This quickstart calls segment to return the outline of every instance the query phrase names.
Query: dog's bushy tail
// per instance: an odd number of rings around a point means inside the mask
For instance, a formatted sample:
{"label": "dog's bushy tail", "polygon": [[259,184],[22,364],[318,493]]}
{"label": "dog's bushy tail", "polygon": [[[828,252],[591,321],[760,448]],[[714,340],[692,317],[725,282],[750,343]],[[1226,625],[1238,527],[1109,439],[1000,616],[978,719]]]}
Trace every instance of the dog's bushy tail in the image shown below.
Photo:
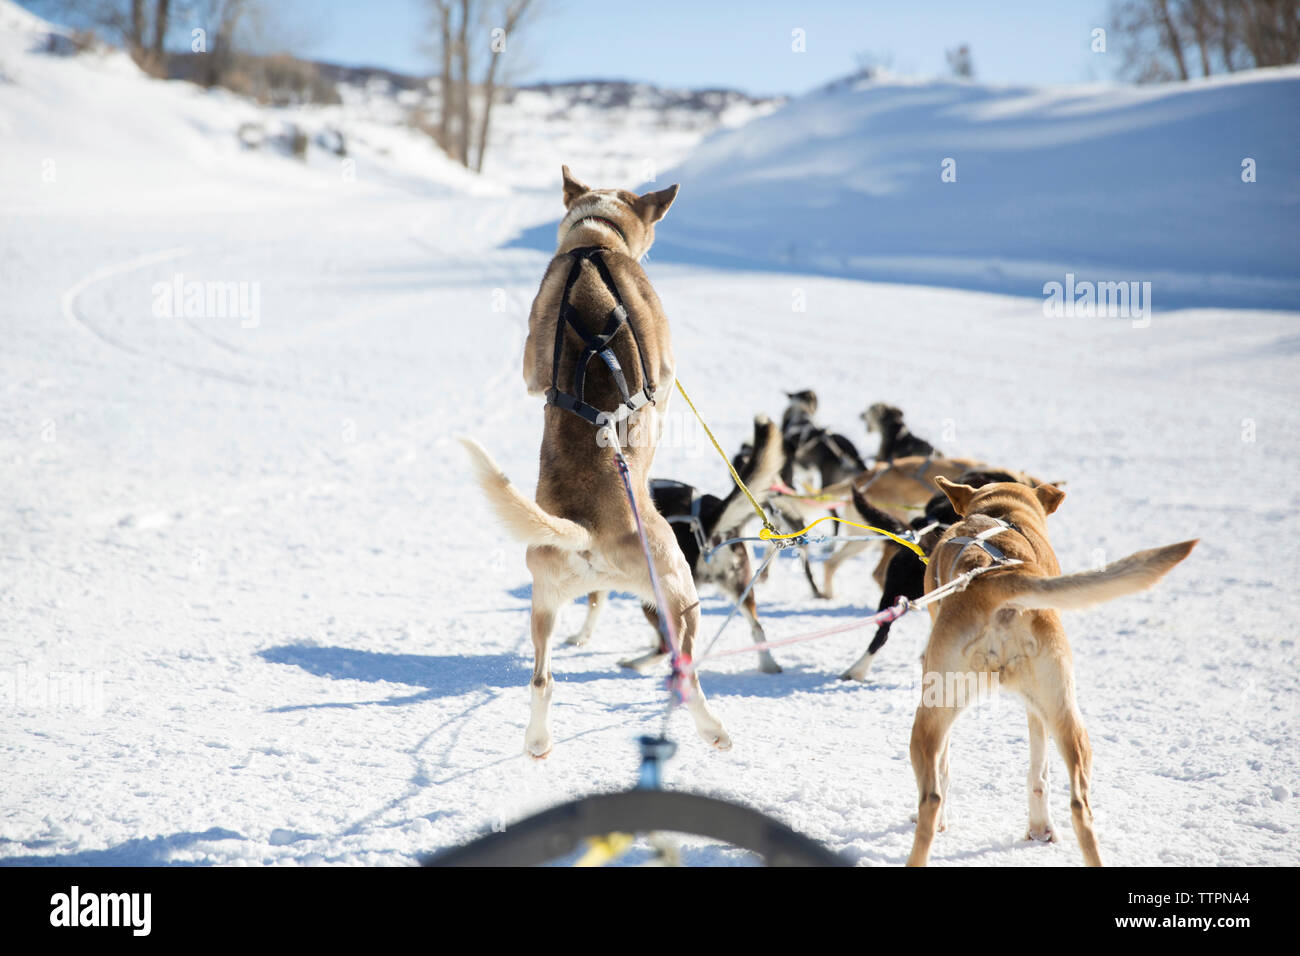
{"label": "dog's bushy tail", "polygon": [[461,436],[460,441],[469,453],[476,478],[497,517],[513,537],[532,545],[547,545],[568,550],[586,550],[592,546],[592,537],[588,529],[572,521],[550,514],[520,492],[510,481],[480,444],[471,438]]}
{"label": "dog's bushy tail", "polygon": [[[779,430],[766,415],[760,414],[754,419],[753,451],[746,465],[738,470],[741,478],[754,494],[762,501],[766,492],[778,477],[784,465],[783,441]],[[723,500],[723,508],[714,527],[717,532],[726,533],[743,526],[751,518],[756,516],[748,499],[734,483],[731,491]]]}
{"label": "dog's bushy tail", "polygon": [[1002,604],[1024,609],[1045,609],[1070,610],[1083,608],[1144,590],[1154,585],[1170,570],[1189,555],[1198,540],[1192,540],[1137,552],[1097,570],[1053,577],[996,576],[989,579],[986,586],[997,590]]}

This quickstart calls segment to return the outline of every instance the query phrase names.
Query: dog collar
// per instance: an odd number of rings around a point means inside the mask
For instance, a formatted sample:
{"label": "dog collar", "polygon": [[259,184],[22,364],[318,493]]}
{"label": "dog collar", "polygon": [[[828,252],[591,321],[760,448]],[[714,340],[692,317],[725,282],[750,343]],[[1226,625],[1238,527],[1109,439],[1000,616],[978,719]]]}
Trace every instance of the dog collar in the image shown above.
{"label": "dog collar", "polygon": [[593,221],[601,223],[607,226],[615,232],[624,243],[625,245],[630,247],[626,235],[616,222],[606,217],[597,215],[589,215],[575,220],[566,233],[570,232],[584,222]]}

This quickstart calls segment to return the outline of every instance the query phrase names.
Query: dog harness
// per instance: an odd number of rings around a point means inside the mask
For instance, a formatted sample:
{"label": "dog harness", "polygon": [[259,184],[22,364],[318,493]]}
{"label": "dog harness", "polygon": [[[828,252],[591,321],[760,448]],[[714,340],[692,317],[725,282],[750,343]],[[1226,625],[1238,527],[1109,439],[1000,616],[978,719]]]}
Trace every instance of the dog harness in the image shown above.
{"label": "dog harness", "polygon": [[[566,280],[557,321],[551,386],[546,393],[546,403],[574,413],[596,427],[617,424],[647,404],[653,404],[655,391],[640,342],[612,275],[601,254],[606,250],[597,245],[570,250],[573,261]],[[603,330],[593,334],[583,327],[580,317],[569,300],[570,293],[581,273],[583,262],[590,262],[616,303],[607,316]],[[607,411],[599,410],[584,400],[585,381],[590,360],[594,356],[599,357],[609,369],[622,398],[617,410]],[[624,371],[610,345],[611,341],[625,325],[636,347],[645,386],[634,395],[630,394]],[[576,361],[572,395],[559,389],[559,374],[566,326],[571,327],[582,339],[585,347]]]}
{"label": "dog harness", "polygon": [[690,528],[702,554],[708,547],[700,514],[702,499],[702,494],[696,489],[681,482],[669,479],[651,479],[649,483],[653,497],[657,491],[673,488],[680,489],[690,488],[690,514],[682,515],[664,516],[668,522],[674,524],[687,524]]}
{"label": "dog harness", "polygon": [[1004,519],[991,516],[985,516],[996,522],[995,526],[984,530],[973,536],[957,536],[943,543],[947,545],[960,544],[961,548],[954,559],[947,567],[956,568],[966,550],[973,545],[977,546],[988,554],[996,564],[1001,564],[1010,560],[1001,550],[991,543],[990,539],[1006,531],[1022,532],[1012,523]]}

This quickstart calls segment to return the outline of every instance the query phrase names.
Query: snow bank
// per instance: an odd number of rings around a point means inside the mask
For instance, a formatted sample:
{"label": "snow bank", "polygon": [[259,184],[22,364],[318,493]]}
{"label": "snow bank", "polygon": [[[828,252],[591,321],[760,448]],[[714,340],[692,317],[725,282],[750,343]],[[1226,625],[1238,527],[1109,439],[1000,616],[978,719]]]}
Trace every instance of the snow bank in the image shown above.
{"label": "snow bank", "polygon": [[[1300,296],[1300,191],[1300,128],[1294,116],[1300,97],[1300,67],[1255,71],[1206,81],[1145,87],[996,87],[956,81],[860,80],[821,89],[743,127],[717,134],[658,180],[684,184],[673,222],[656,247],[656,258],[718,265],[782,269],[1040,295],[1044,284],[1072,273],[1093,281],[1152,280],[1155,307],[1200,304],[1294,307]],[[1254,160],[1256,182],[1243,182],[1243,162]],[[955,182],[941,178],[948,160]]]}
{"label": "snow bank", "polygon": [[[268,108],[221,90],[206,90],[185,81],[161,81],[145,75],[124,52],[108,48],[68,55],[50,53],[50,36],[66,37],[67,32],[4,0],[0,4],[0,205],[11,211],[188,212],[235,204],[251,206],[275,199],[326,200],[345,191],[366,192],[393,187],[417,195],[500,193],[500,189],[454,164],[419,131],[396,123],[347,114],[342,107]],[[277,150],[249,149],[249,129],[260,130],[266,142],[288,141],[300,131],[310,144],[301,160],[288,158]],[[342,129],[348,153],[340,157],[329,141]],[[68,52],[66,40],[55,48]]]}

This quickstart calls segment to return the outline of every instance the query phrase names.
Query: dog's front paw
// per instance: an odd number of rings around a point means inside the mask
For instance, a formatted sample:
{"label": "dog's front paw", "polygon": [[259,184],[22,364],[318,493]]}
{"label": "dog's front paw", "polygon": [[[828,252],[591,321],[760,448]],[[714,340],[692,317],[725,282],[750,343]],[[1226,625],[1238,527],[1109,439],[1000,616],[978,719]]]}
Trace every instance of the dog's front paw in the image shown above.
{"label": "dog's front paw", "polygon": [[587,632],[580,632],[571,635],[565,639],[565,644],[571,646],[581,647],[586,645],[590,639],[591,635]]}
{"label": "dog's front paw", "polygon": [[723,751],[729,751],[732,747],[732,741],[725,729],[720,726],[714,731],[700,729],[701,736],[712,746],[718,750]]}
{"label": "dog's front paw", "polygon": [[851,680],[861,682],[866,681],[874,659],[874,655],[864,655],[864,657],[840,675],[839,679],[843,681],[847,681]]}
{"label": "dog's front paw", "polygon": [[1058,842],[1058,837],[1050,821],[1040,824],[1031,823],[1028,828],[1024,838],[1025,841],[1052,843]]}
{"label": "dog's front paw", "polygon": [[770,655],[766,655],[760,658],[760,669],[763,673],[772,674],[784,673],[782,667]]}

